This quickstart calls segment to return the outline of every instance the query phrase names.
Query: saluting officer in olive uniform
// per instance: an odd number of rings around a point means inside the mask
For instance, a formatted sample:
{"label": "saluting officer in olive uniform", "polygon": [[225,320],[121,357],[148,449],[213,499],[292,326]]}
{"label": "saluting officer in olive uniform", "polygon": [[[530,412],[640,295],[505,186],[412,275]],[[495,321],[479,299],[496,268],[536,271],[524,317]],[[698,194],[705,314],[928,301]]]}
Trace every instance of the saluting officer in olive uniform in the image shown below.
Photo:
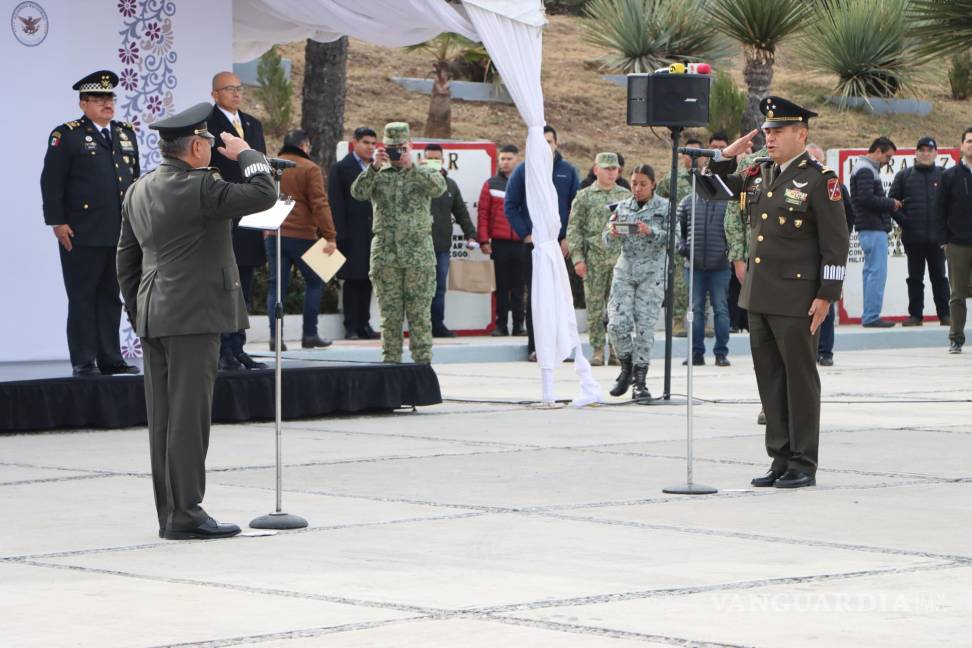
{"label": "saluting officer in olive uniform", "polygon": [[212,107],[203,103],[149,126],[160,132],[163,163],[132,186],[122,206],[121,236],[117,254],[118,274],[127,311],[143,344],[145,373],[145,390],[153,481],[160,536],[171,539],[226,537],[240,532],[238,525],[217,523],[200,507],[205,491],[205,460],[208,447],[213,391],[217,370],[221,332],[247,328],[248,318],[232,243],[233,219],[270,208],[276,201],[276,191],[265,156],[237,137],[223,132],[221,154],[239,162],[244,183],[226,183],[215,168],[209,167],[213,139],[205,123]]}
{"label": "saluting officer in olive uniform", "polygon": [[784,99],[770,96],[759,105],[766,119],[762,126],[769,155],[730,176],[732,160],[758,132],[753,131],[724,149],[723,154],[731,159],[713,163],[712,171],[723,176],[732,190],[738,194],[741,212],[749,221],[751,249],[738,304],[749,311],[751,348],[760,396],[766,415],[766,449],[773,462],[767,474],[752,479],[752,486],[790,488],[814,485],[818,459],[820,400],[820,382],[816,367],[819,327],[828,314],[830,304],[840,297],[845,272],[849,243],[839,180],[834,172],[820,164],[806,152],[809,119],[818,115]]}
{"label": "saluting officer in olive uniform", "polygon": [[73,85],[73,89],[80,92],[81,118],[59,126],[50,133],[41,179],[44,218],[58,239],[63,278],[68,299],[67,339],[74,375],[137,373],[138,369],[125,363],[120,353],[119,330],[121,307],[115,264],[115,251],[119,236],[121,202],[125,192],[140,173],[136,135],[132,124],[113,120],[118,75],[106,69],[88,75]]}

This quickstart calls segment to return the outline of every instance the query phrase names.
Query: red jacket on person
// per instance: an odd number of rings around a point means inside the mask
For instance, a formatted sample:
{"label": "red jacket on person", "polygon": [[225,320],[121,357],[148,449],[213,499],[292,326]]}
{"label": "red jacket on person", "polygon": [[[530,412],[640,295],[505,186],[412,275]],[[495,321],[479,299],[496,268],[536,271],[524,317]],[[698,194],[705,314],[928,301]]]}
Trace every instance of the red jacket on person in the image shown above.
{"label": "red jacket on person", "polygon": [[497,174],[485,181],[478,202],[478,224],[477,231],[480,244],[488,244],[492,240],[505,240],[520,241],[521,239],[512,228],[504,213],[504,198],[508,177],[501,174]]}

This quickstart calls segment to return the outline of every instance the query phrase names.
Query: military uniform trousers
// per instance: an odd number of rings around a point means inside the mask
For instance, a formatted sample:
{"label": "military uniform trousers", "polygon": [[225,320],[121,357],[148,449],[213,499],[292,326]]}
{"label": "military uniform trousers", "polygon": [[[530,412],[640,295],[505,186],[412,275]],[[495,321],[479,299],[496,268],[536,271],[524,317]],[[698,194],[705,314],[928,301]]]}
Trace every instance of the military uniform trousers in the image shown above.
{"label": "military uniform trousers", "polygon": [[115,246],[90,246],[74,245],[70,253],[59,245],[62,273],[68,300],[67,339],[72,365],[79,366],[97,362],[98,367],[106,368],[124,364],[120,353],[119,328],[121,313],[121,300],[115,260],[116,250]]}
{"label": "military uniform trousers", "polygon": [[749,311],[751,350],[760,398],[766,417],[765,439],[767,452],[772,460],[772,470],[781,473],[792,468],[814,477],[818,463],[820,404],[820,381],[816,364],[820,332],[810,334],[810,318],[766,314]]}
{"label": "military uniform trousers", "polygon": [[214,333],[141,339],[144,357],[145,388],[153,485],[160,529],[187,530],[198,526],[209,517],[201,506],[205,492],[205,463],[209,442],[213,393],[217,370],[221,335]]}
{"label": "military uniform trousers", "polygon": [[613,262],[609,265],[605,262],[596,262],[592,261],[587,264],[587,275],[583,281],[590,345],[593,351],[603,350],[606,344],[606,330],[604,318],[610,293],[613,271]]}
{"label": "military uniform trousers", "polygon": [[610,297],[608,304],[608,331],[613,349],[619,357],[631,357],[635,365],[649,365],[654,341],[654,332],[657,319],[664,300],[665,285],[660,277],[652,276],[642,279],[634,278],[615,272],[611,286]]}
{"label": "military uniform trousers", "polygon": [[426,262],[411,265],[391,264],[377,264],[372,260],[370,274],[381,312],[382,318],[381,332],[383,361],[395,363],[402,361],[402,330],[406,317],[409,328],[409,349],[414,361],[420,363],[431,363],[432,350],[431,304],[436,290],[436,270],[434,254],[430,253]]}

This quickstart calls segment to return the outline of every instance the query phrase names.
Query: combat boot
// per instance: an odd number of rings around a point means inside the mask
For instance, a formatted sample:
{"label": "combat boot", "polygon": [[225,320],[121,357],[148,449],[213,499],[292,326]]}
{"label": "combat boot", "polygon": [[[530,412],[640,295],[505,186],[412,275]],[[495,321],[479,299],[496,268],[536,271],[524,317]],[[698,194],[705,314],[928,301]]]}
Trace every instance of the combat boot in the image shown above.
{"label": "combat boot", "polygon": [[651,396],[646,386],[646,378],[648,367],[647,365],[635,365],[633,368],[633,381],[634,387],[632,391],[632,399],[637,400],[649,400]]}
{"label": "combat boot", "polygon": [[593,352],[591,357],[590,364],[592,366],[604,366],[604,353],[603,349],[598,349]]}
{"label": "combat boot", "polygon": [[615,397],[624,395],[628,390],[631,384],[632,364],[632,360],[630,356],[619,358],[621,369],[614,385],[610,391],[610,394]]}

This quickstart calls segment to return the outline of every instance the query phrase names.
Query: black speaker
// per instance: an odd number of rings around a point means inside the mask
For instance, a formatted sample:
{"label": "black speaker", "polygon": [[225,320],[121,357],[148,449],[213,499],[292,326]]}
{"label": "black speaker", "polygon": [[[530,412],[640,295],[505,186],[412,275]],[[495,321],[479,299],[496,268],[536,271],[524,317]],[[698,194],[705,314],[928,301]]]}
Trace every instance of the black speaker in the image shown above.
{"label": "black speaker", "polygon": [[631,74],[627,76],[627,123],[631,125],[676,127],[689,127],[706,126],[709,122],[709,96],[711,79],[710,75],[657,73],[653,74]]}

